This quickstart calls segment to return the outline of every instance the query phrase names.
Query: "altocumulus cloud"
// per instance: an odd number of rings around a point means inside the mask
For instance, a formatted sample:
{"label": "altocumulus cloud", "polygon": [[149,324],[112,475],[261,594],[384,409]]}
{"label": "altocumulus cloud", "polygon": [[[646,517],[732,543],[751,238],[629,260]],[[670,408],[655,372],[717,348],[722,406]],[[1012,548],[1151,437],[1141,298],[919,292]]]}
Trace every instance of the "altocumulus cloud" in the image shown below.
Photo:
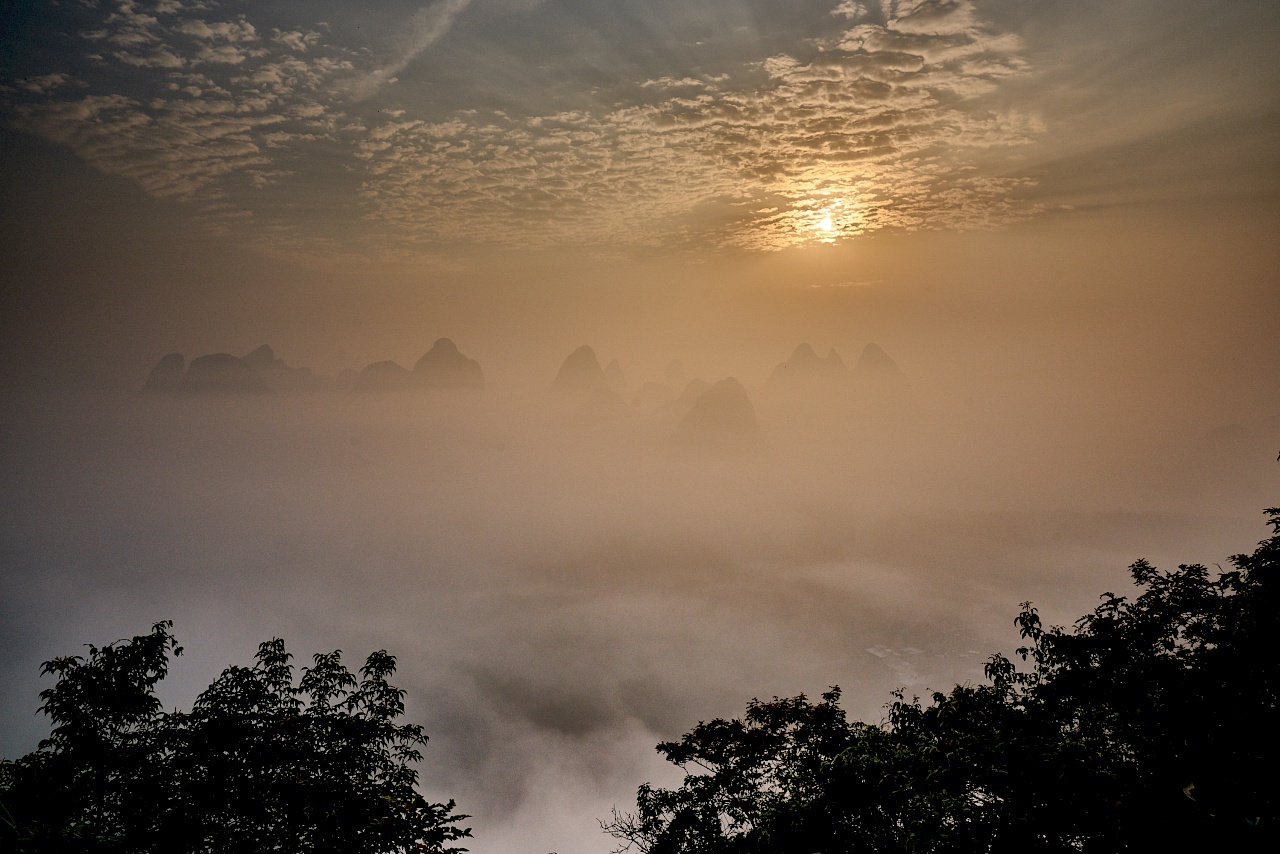
{"label": "altocumulus cloud", "polygon": [[[91,20],[78,32],[90,69],[75,77],[60,68],[3,86],[6,110],[13,124],[64,145],[98,169],[135,180],[147,193],[193,205],[208,225],[286,250],[425,255],[447,245],[670,247],[693,245],[772,250],[814,240],[833,241],[883,228],[968,228],[1000,225],[1038,212],[1018,196],[1030,182],[990,163],[1044,132],[1035,115],[991,106],[1001,81],[1027,71],[1019,37],[989,28],[969,0],[886,0],[878,5],[841,1],[796,50],[717,69],[672,68],[668,73],[557,111],[467,110],[429,116],[397,102],[396,75],[449,31],[471,0],[436,0],[413,13],[398,42],[378,52],[336,44],[324,24],[288,29],[270,27],[218,3],[126,2],[92,5]],[[348,223],[344,247],[321,240],[308,224],[324,220]],[[322,194],[313,188],[317,162],[331,170]],[[360,103],[375,93],[389,106],[376,112]]]}
{"label": "altocumulus cloud", "polygon": [[193,204],[212,230],[222,230],[249,218],[261,204],[261,188],[290,173],[287,163],[307,155],[304,146],[336,137],[341,116],[329,108],[332,80],[354,73],[351,51],[322,45],[319,31],[273,29],[263,33],[241,15],[219,20],[216,3],[184,4],[171,0],[145,4],[126,2],[88,5],[94,24],[78,32],[92,69],[80,79],[61,72],[3,87],[11,124],[62,144],[105,173],[131,178],[151,195]]}
{"label": "altocumulus cloud", "polygon": [[361,191],[369,216],[389,224],[397,234],[430,243],[507,241],[523,244],[667,242],[689,239],[754,249],[775,249],[814,239],[832,240],[884,227],[968,228],[1001,224],[1037,211],[1016,201],[1027,180],[980,173],[972,167],[974,152],[1026,143],[1044,130],[1034,115],[983,109],[978,105],[1003,79],[1025,71],[1018,37],[987,30],[968,1],[885,2],[875,16],[857,3],[835,7],[836,32],[816,34],[817,54],[805,59],[785,54],[762,58],[739,74],[644,80],[650,101],[598,112],[577,110],[522,118],[498,111],[439,122],[400,119],[373,126],[357,146],[369,176]]}

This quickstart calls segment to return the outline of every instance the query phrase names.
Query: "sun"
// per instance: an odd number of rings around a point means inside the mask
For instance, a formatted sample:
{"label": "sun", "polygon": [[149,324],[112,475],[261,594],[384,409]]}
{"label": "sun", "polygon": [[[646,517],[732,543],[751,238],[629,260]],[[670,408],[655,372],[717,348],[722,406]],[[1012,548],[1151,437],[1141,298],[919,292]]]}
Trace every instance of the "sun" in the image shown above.
{"label": "sun", "polygon": [[828,212],[818,224],[818,228],[823,231],[829,233],[833,232],[835,228],[830,214]]}

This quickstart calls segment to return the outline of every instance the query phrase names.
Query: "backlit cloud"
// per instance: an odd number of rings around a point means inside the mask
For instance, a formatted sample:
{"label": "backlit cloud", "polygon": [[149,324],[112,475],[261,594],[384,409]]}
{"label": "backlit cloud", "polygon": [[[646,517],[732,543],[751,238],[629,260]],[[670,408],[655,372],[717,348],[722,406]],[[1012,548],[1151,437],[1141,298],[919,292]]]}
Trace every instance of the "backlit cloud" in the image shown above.
{"label": "backlit cloud", "polygon": [[[322,24],[283,31],[213,3],[185,5],[172,2],[99,4],[93,23],[79,32],[97,70],[75,77],[59,70],[4,87],[13,123],[64,145],[104,172],[131,178],[150,194],[195,205],[212,227],[228,230],[251,220],[261,227],[253,239],[283,250],[301,249],[319,231],[347,231],[345,252],[410,255],[452,246],[730,247],[766,251],[815,241],[832,242],[883,228],[968,228],[1000,225],[1036,213],[1037,207],[1018,200],[1029,181],[991,165],[1001,152],[1044,133],[1038,117],[988,100],[1004,80],[1027,70],[1018,36],[988,28],[968,0],[888,1],[875,5],[842,2],[792,51],[752,57],[723,68],[679,68],[551,110],[472,109],[432,114],[395,85],[397,76],[450,29],[471,0],[438,0],[413,12],[400,40],[382,52],[338,44]],[[316,163],[326,170],[324,198],[314,192]],[[385,106],[377,111],[361,105],[376,93]]]}
{"label": "backlit cloud", "polygon": [[281,164],[304,154],[300,147],[331,137],[340,116],[330,109],[332,81],[353,72],[349,51],[333,47],[311,52],[320,35],[311,31],[272,31],[268,48],[255,26],[240,15],[220,20],[215,4],[121,3],[95,6],[101,26],[80,32],[87,44],[109,44],[115,48],[96,55],[98,73],[77,80],[62,72],[11,86],[9,113],[13,124],[64,145],[103,172],[132,179],[149,194],[195,205],[199,215],[216,231],[253,219],[263,203],[262,189],[287,172]]}
{"label": "backlit cloud", "polygon": [[901,16],[837,33],[808,60],[785,54],[760,59],[746,79],[680,77],[645,81],[651,102],[598,112],[577,111],[521,118],[498,112],[440,122],[394,121],[375,126],[357,146],[370,176],[361,190],[369,216],[423,242],[616,243],[702,241],[753,249],[776,249],[814,240],[831,241],[881,228],[968,228],[1002,224],[1036,211],[1015,201],[1027,180],[975,173],[970,157],[977,151],[1026,143],[1044,130],[1033,115],[980,108],[973,101],[1025,67],[1016,37],[989,32],[977,23],[970,3],[885,4]]}

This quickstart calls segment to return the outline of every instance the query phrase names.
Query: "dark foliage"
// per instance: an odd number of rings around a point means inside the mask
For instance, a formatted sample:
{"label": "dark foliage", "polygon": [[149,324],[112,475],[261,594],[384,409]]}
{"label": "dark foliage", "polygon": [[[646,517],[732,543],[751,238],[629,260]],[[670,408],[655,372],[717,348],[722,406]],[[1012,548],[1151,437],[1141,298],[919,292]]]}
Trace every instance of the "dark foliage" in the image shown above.
{"label": "dark foliage", "polygon": [[396,660],[383,650],[370,655],[356,678],[341,662],[339,652],[316,656],[295,687],[291,657],[279,638],[260,645],[253,667],[230,667],[200,695],[190,712],[163,712],[153,690],[167,672],[170,653],[182,654],[164,621],[144,635],[45,663],[43,672],[57,677],[56,684],[40,694],[53,731],[35,752],[0,767],[0,848],[23,851],[216,852],[443,852],[449,842],[471,835],[455,824],[466,817],[452,814],[454,804],[430,804],[416,789],[415,763],[427,738],[419,726],[394,722],[403,712],[403,691],[389,684]]}
{"label": "dark foliage", "polygon": [[1279,850],[1277,699],[1280,672],[1274,645],[1280,636],[1280,508],[1267,511],[1274,534],[1249,555],[1234,555],[1226,572],[1189,564],[1165,573],[1140,560],[1129,569],[1139,593],[1132,599],[1105,593],[1099,606],[1069,629],[1044,626],[1029,602],[1015,620],[1027,645],[1016,652],[1023,665],[997,654],[986,665],[987,684],[933,694],[928,704],[896,694],[883,724],[849,723],[838,705],[838,688],[813,703],[803,696],[750,704],[742,720],[702,722],[679,741],[660,744],[657,750],[687,773],[680,789],[640,788],[635,814],[616,815],[604,828],[628,847],[655,854],[730,852],[982,852],[1168,850]]}

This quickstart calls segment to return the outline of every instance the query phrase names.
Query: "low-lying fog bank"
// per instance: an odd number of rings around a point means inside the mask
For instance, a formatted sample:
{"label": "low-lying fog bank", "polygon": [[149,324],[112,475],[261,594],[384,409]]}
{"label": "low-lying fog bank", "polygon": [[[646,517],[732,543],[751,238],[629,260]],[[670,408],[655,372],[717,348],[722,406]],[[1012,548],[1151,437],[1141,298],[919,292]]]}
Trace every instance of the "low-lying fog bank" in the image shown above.
{"label": "low-lying fog bank", "polygon": [[652,746],[712,716],[737,714],[749,699],[843,686],[852,716],[878,720],[891,688],[919,692],[979,678],[987,654],[1013,646],[1016,603],[1032,598],[1049,619],[1068,620],[1089,609],[1102,591],[1125,589],[1129,562],[1212,562],[1251,548],[1264,532],[1260,510],[1276,502],[1278,429],[1270,420],[1211,431],[1174,423],[1144,432],[1112,415],[924,406],[880,419],[775,398],[758,382],[742,386],[758,417],[758,440],[738,448],[677,442],[672,421],[641,411],[585,414],[542,388],[480,392],[171,397],[133,393],[14,395],[4,417],[3,634],[5,756],[32,750],[47,724],[36,715],[39,661],[145,630],[153,620],[172,618],[185,648],[164,690],[165,703],[183,705],[226,664],[248,662],[259,641],[281,635],[302,665],[313,652],[342,648],[353,663],[377,647],[397,654],[410,713],[432,736],[423,772],[427,792],[472,814],[476,851],[609,851],[594,821],[631,804],[639,782],[672,780]]}

